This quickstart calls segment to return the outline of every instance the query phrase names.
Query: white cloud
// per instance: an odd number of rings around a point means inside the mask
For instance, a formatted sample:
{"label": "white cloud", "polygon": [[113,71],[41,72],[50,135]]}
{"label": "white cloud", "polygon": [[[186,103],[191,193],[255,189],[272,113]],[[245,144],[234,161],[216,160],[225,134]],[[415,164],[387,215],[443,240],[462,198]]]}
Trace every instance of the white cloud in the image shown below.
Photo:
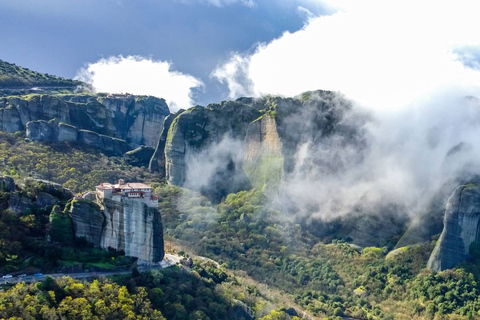
{"label": "white cloud", "polygon": [[89,64],[78,72],[76,78],[91,84],[95,90],[99,92],[120,93],[129,93],[139,95],[149,95],[164,98],[172,111],[178,110],[180,108],[187,108],[193,106],[192,95],[192,89],[203,86],[202,82],[194,77],[177,71],[171,70],[171,63],[163,61],[157,61],[150,58],[145,58],[137,56],[117,57],[111,57]]}
{"label": "white cloud", "polygon": [[[341,10],[331,15],[314,18],[301,30],[294,33],[287,32],[281,37],[267,44],[260,44],[253,55],[235,55],[226,63],[218,67],[212,74],[229,85],[231,97],[246,93],[251,95],[280,94],[291,96],[308,90],[319,89],[338,90],[357,101],[368,106],[378,108],[398,108],[442,87],[461,87],[468,90],[480,87],[479,71],[466,67],[457,58],[455,48],[467,46],[480,47],[480,39],[477,33],[480,26],[480,19],[476,16],[480,5],[475,1],[437,1],[359,0],[330,2],[332,6],[340,4]],[[238,81],[238,74],[243,74],[250,80],[248,88]]]}
{"label": "white cloud", "polygon": [[[339,91],[355,102],[354,112],[341,121],[355,123],[359,131],[363,133],[365,146],[351,141],[350,135],[338,134],[323,140],[310,140],[296,150],[297,156],[293,173],[286,177],[285,186],[286,192],[302,213],[329,219],[353,212],[359,207],[374,210],[391,203],[403,207],[411,216],[425,209],[442,187],[451,193],[456,183],[480,176],[480,105],[479,100],[467,96],[480,97],[480,36],[479,2],[475,1],[354,0],[350,1],[335,0],[328,3],[335,13],[310,19],[303,29],[293,33],[288,32],[270,43],[260,44],[252,54],[236,54],[212,72],[212,76],[228,85],[231,98],[248,95],[259,96],[267,94],[293,96],[306,91],[319,89]],[[300,130],[316,117],[306,115],[294,126]],[[363,110],[374,120],[363,123],[357,110]],[[301,115],[303,111],[291,115],[290,120]],[[339,166],[343,165],[342,170],[331,170]]]}

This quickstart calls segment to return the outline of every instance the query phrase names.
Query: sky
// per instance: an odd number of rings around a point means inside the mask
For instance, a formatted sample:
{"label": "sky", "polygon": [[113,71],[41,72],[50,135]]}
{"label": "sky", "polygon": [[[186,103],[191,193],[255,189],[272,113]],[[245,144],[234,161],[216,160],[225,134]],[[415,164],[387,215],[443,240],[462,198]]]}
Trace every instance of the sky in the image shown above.
{"label": "sky", "polygon": [[[70,78],[93,71],[105,75],[93,78],[99,89],[135,93],[149,93],[153,95],[169,96],[169,102],[176,104],[173,108],[187,107],[196,104],[202,105],[227,99],[229,94],[227,86],[211,76],[216,67],[226,61],[235,53],[245,53],[254,50],[258,43],[266,43],[280,36],[287,31],[294,32],[302,28],[311,14],[319,14],[327,10],[325,6],[312,0],[98,0],[56,0],[40,1],[30,0],[20,1],[0,0],[0,59],[38,71]],[[155,69],[143,75],[135,71],[134,61],[138,62],[139,69]],[[138,86],[151,88],[138,91]],[[106,65],[112,67],[112,71],[104,69]],[[172,76],[174,84],[167,85]],[[118,77],[119,72],[125,76]]]}

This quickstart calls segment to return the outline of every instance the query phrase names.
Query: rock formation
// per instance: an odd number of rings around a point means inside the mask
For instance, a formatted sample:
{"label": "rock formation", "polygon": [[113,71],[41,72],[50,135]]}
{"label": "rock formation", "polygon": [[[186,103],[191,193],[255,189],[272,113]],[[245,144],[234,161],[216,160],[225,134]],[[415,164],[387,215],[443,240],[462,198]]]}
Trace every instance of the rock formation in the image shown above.
{"label": "rock formation", "polygon": [[3,209],[8,209],[19,214],[23,214],[34,208],[51,210],[54,205],[62,201],[65,201],[73,197],[72,192],[58,184],[44,180],[29,178],[24,179],[23,184],[20,184],[21,188],[16,186],[14,179],[8,176],[0,177],[0,191],[4,192],[8,194],[4,199],[7,201],[1,203]]}
{"label": "rock formation", "polygon": [[11,192],[15,191],[15,182],[13,178],[8,176],[3,176],[5,177],[0,177],[0,191],[7,192]]}
{"label": "rock formation", "polygon": [[127,256],[137,257],[141,260],[155,262],[162,261],[164,254],[163,229],[160,212],[157,208],[151,207],[136,199],[130,199],[124,198],[120,201],[104,198],[102,202],[105,219],[104,227],[101,238],[100,246],[105,249],[111,248],[124,251]]}
{"label": "rock formation", "polygon": [[99,134],[95,132],[87,130],[80,130],[73,126],[58,122],[53,120],[48,121],[40,120],[35,121],[28,121],[26,127],[26,137],[34,141],[49,142],[69,141],[74,142],[78,142],[85,145],[96,148],[110,155],[122,155],[128,151],[129,147],[125,141],[120,139],[111,137],[106,135]]}
{"label": "rock formation", "polygon": [[82,199],[78,200],[74,199],[71,203],[69,208],[67,208],[70,214],[72,220],[75,237],[80,238],[81,236],[96,247],[100,247],[105,218],[98,205],[94,202]]}
{"label": "rock formation", "polygon": [[284,156],[283,155],[283,145],[278,133],[277,126],[275,119],[270,113],[266,113],[260,118],[249,124],[244,143],[244,149],[243,168],[253,186],[260,187],[264,185],[278,185],[283,177]]}
{"label": "rock formation", "polygon": [[444,219],[444,228],[428,261],[428,268],[438,271],[452,268],[469,257],[469,248],[472,243],[479,240],[480,232],[480,187],[474,184],[459,186],[449,199],[446,207]]}
{"label": "rock formation", "polygon": [[84,238],[95,246],[105,249],[114,249],[118,251],[122,251],[128,256],[136,257],[142,261],[157,262],[162,261],[164,254],[163,227],[157,201],[150,198],[129,198],[116,193],[112,196],[112,190],[108,188],[108,196],[103,192],[99,192],[97,186],[97,193],[92,193],[94,201],[84,199],[73,199],[67,208],[72,220],[75,237]]}
{"label": "rock formation", "polygon": [[150,172],[159,172],[162,176],[166,176],[165,168],[166,164],[165,163],[165,149],[168,133],[171,125],[173,121],[177,116],[186,110],[180,109],[177,113],[169,115],[165,118],[163,128],[154,153],[151,158],[149,165]]}
{"label": "rock formation", "polygon": [[[238,162],[238,155],[242,150],[234,143],[230,144],[229,141],[240,141],[244,139],[249,124],[261,115],[259,111],[252,107],[237,101],[228,101],[206,107],[195,107],[182,113],[174,119],[168,132],[165,148],[165,167],[166,177],[169,183],[182,186],[197,183],[197,178],[187,179],[189,173],[199,172],[200,168],[196,168],[193,164],[197,157],[204,157],[207,162],[213,161],[217,165],[211,166],[211,180],[197,186],[214,200],[231,192],[236,192],[243,189],[246,179],[242,179],[241,162]],[[216,147],[223,142],[222,148]],[[217,181],[222,185],[216,185]]]}
{"label": "rock formation", "polygon": [[[88,140],[88,131],[101,135],[124,140],[130,148],[135,148],[141,145],[156,147],[163,125],[164,118],[170,113],[164,100],[153,97],[125,95],[106,96],[102,95],[59,95],[36,94],[23,97],[14,96],[0,98],[0,130],[10,132],[23,131],[27,129],[27,123],[34,121],[44,120],[30,126],[30,135],[41,141],[47,141],[52,138],[50,130],[55,130],[53,141],[82,141],[82,132]],[[59,127],[50,127],[47,122],[53,119],[57,121]]]}
{"label": "rock formation", "polygon": [[[296,154],[300,146],[309,141],[319,142],[333,132],[350,137],[353,144],[358,142],[353,125],[340,123],[344,114],[350,107],[350,103],[336,93],[324,91],[315,91],[293,98],[285,98],[268,96],[260,99],[244,98],[210,105],[204,108],[195,107],[181,113],[173,120],[168,131],[164,130],[160,139],[159,144],[150,164],[150,170],[164,172],[168,182],[172,184],[196,189],[208,195],[219,180],[229,186],[212,198],[220,198],[230,192],[235,192],[252,186],[261,186],[265,184],[279,184],[285,175],[293,170]],[[203,177],[192,176],[193,171],[203,171],[203,176],[210,173],[210,181],[199,186],[194,184]],[[194,162],[202,162],[198,159],[204,159],[203,164],[196,166]],[[222,145],[222,153],[219,155],[218,145]],[[207,154],[215,154],[218,156],[209,158]],[[212,174],[212,167],[216,167]]]}

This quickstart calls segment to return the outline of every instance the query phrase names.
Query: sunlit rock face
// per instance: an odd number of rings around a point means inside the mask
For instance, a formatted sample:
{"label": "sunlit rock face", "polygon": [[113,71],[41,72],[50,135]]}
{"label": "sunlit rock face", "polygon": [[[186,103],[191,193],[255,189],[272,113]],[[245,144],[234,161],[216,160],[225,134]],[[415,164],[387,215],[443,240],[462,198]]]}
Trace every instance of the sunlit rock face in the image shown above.
{"label": "sunlit rock face", "polygon": [[480,187],[474,184],[471,184],[458,187],[449,199],[446,207],[444,219],[444,228],[440,237],[432,253],[428,262],[428,268],[438,271],[452,268],[469,257],[469,248],[472,243],[478,240],[479,236],[480,220]]}
{"label": "sunlit rock face", "polygon": [[164,255],[163,229],[160,212],[157,207],[152,207],[136,199],[129,199],[123,198],[119,201],[106,198],[102,200],[103,209],[103,213],[105,217],[104,227],[101,235],[100,246],[106,250],[110,247],[119,251],[124,251],[127,256],[132,256],[144,261],[157,262],[162,260]]}
{"label": "sunlit rock face", "polygon": [[[248,182],[241,168],[242,148],[242,141],[244,140],[249,123],[260,117],[261,113],[254,108],[238,101],[229,101],[204,107],[197,107],[187,110],[176,117],[171,123],[165,143],[165,172],[167,181],[171,184],[193,188],[203,192],[213,200],[218,200],[226,194],[249,188]],[[207,179],[201,183],[201,179]],[[203,172],[203,176],[198,175]]]}
{"label": "sunlit rock face", "polygon": [[130,199],[123,197],[116,197],[116,199],[95,196],[93,201],[82,199],[76,199],[72,200],[69,210],[70,215],[72,219],[75,237],[79,238],[82,237],[96,247],[100,247],[107,250],[112,249],[125,252],[125,255],[138,258],[139,260],[151,262],[158,262],[162,260],[164,255],[163,227],[160,213],[156,205],[149,205],[145,202],[138,199]]}

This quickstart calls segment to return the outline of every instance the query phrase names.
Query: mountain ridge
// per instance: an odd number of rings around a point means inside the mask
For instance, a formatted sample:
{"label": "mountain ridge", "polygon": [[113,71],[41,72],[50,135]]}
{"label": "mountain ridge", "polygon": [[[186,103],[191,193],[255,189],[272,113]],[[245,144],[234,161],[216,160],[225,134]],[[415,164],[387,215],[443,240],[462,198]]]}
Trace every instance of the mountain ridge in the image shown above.
{"label": "mountain ridge", "polygon": [[86,86],[86,84],[80,81],[41,73],[36,71],[34,71],[0,59],[0,89],[11,88],[40,87],[69,87]]}

